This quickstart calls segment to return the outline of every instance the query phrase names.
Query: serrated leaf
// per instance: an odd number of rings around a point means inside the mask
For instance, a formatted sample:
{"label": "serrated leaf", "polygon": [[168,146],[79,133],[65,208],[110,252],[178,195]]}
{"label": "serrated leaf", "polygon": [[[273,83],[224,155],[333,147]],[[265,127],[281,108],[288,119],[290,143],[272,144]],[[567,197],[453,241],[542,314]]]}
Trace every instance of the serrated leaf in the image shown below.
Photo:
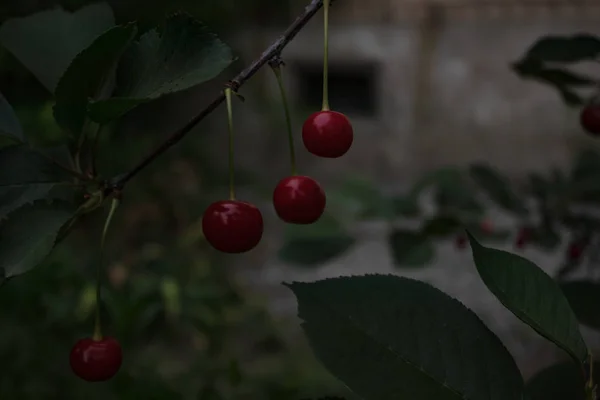
{"label": "serrated leaf", "polygon": [[139,41],[133,44],[123,57],[119,68],[116,98],[93,102],[89,108],[91,118],[101,123],[117,118],[139,105],[165,95],[182,91],[207,81],[215,77],[231,64],[233,57],[231,49],[203,24],[187,14],[179,13],[168,18],[162,35],[156,30],[149,31],[141,37]]}
{"label": "serrated leaf", "polygon": [[0,92],[0,135],[4,136],[22,143],[26,142],[21,125],[13,109],[4,96]]}
{"label": "serrated leaf", "polygon": [[366,275],[322,280],[311,283],[285,283],[296,295],[298,302],[298,315],[303,320],[302,327],[316,356],[330,372],[365,400],[456,400],[460,399],[479,400],[511,400],[524,399],[524,383],[514,360],[501,342],[474,313],[459,302],[429,284],[411,279],[389,275]]}
{"label": "serrated leaf", "polygon": [[396,229],[389,234],[388,241],[393,261],[396,267],[407,268],[422,267],[431,262],[435,256],[435,252],[433,244],[426,235],[422,233],[408,230]]}
{"label": "serrated leaf", "polygon": [[59,230],[72,216],[75,210],[73,206],[63,201],[54,201],[50,203],[42,200],[22,207],[11,213],[6,220],[0,223],[0,268],[4,270],[7,278],[22,274],[33,268],[43,261],[53,248]]}
{"label": "serrated leaf", "polygon": [[57,185],[68,181],[69,175],[38,152],[26,146],[19,145],[0,148],[0,219],[25,204],[47,197],[55,198],[57,196],[50,196],[52,189]]}
{"label": "serrated leaf", "polygon": [[134,23],[113,27],[98,37],[86,48],[76,56],[60,79],[55,91],[56,103],[54,107],[54,116],[58,124],[67,131],[76,136],[80,134],[83,127],[90,99],[97,99],[106,82],[110,82],[110,77],[115,71],[116,63],[137,33],[137,28]]}
{"label": "serrated leaf", "polygon": [[591,328],[600,329],[600,312],[597,306],[600,302],[600,283],[589,281],[573,281],[560,283],[560,286],[579,322]]}
{"label": "serrated leaf", "polygon": [[[581,369],[572,363],[568,362],[554,365],[544,369],[539,372],[527,382],[526,389],[531,400],[586,400],[585,391],[584,387],[585,383]],[[600,381],[600,363],[596,362],[594,365],[594,382]]]}
{"label": "serrated leaf", "polygon": [[478,272],[482,280],[488,288],[504,306],[522,321],[531,327],[541,335],[554,343],[565,351],[578,363],[583,363],[588,353],[586,345],[579,330],[579,325],[575,315],[557,283],[551,277],[529,260],[515,254],[482,246],[472,235],[468,233],[474,261]]}
{"label": "serrated leaf", "polygon": [[296,238],[286,241],[278,253],[280,259],[288,263],[299,266],[318,266],[330,261],[340,256],[350,249],[357,241],[349,235],[341,234],[337,236],[313,238]]}
{"label": "serrated leaf", "polygon": [[547,35],[536,41],[532,47],[527,52],[525,56],[527,58],[547,62],[557,62],[570,63],[588,60],[594,60],[600,56],[600,39],[595,36],[587,34],[575,34],[577,35],[565,36]]}
{"label": "serrated leaf", "polygon": [[479,185],[494,202],[506,210],[519,215],[524,215],[527,211],[522,202],[516,195],[511,188],[508,180],[490,167],[482,164],[474,164],[469,168],[471,176],[475,182]]}
{"label": "serrated leaf", "polygon": [[105,3],[96,3],[80,9],[73,13],[68,12],[60,8],[44,11],[22,18],[9,19],[0,28],[0,43],[34,74],[37,78],[49,91],[53,93],[61,77],[75,56],[84,49],[100,34],[115,25],[114,15],[109,5]]}

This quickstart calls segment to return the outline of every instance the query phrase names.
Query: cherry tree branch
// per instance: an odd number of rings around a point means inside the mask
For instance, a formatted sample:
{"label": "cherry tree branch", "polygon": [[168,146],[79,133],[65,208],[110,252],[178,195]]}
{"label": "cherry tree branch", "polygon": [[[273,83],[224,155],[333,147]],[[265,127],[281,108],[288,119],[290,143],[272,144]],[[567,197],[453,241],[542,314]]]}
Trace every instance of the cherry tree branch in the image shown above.
{"label": "cherry tree branch", "polygon": [[[286,29],[284,33],[273,42],[258,58],[231,80],[228,84],[234,91],[236,91],[274,57],[279,56],[281,52],[294,38],[320,9],[323,5],[323,0],[311,0],[310,4],[306,6],[304,12]],[[169,135],[167,139],[129,171],[124,174],[118,176],[111,182],[107,185],[107,194],[121,191],[127,182],[129,181],[162,154],[182,139],[201,121],[209,115],[221,104],[225,101],[225,96],[222,90],[217,97],[205,108],[192,118],[186,125]]]}

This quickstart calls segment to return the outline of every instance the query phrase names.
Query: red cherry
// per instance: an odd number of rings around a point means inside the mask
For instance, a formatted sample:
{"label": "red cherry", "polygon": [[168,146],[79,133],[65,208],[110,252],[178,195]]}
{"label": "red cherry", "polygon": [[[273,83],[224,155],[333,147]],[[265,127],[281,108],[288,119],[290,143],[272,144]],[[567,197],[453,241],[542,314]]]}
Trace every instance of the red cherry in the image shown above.
{"label": "red cherry", "polygon": [[480,227],[483,233],[488,234],[492,233],[493,231],[493,226],[492,222],[488,220],[485,220],[481,222]]}
{"label": "red cherry", "polygon": [[252,249],[260,242],[263,232],[263,219],[260,210],[252,204],[245,202],[234,200],[226,200],[213,203],[204,211],[202,223],[203,232],[208,242],[216,249],[225,253],[241,253],[246,252]]}
{"label": "red cherry", "polygon": [[580,118],[580,123],[584,129],[589,133],[593,135],[600,135],[600,105],[588,105],[581,111]]}
{"label": "red cherry", "polygon": [[343,156],[350,148],[353,142],[353,129],[351,124],[347,117],[341,113],[327,110],[316,112],[310,115],[304,123],[302,130],[302,136],[305,147],[311,153],[318,156],[326,158],[337,158]]}
{"label": "red cherry", "polygon": [[515,244],[515,246],[519,249],[523,249],[528,242],[530,241],[532,233],[531,229],[527,227],[524,227],[519,230]]}
{"label": "red cherry", "polygon": [[106,337],[100,340],[94,340],[91,338],[85,338],[78,341],[73,347],[70,354],[70,364],[73,371],[77,376],[84,380],[91,382],[96,382],[109,380],[117,373],[121,366],[122,362],[122,350],[120,344],[116,339],[110,337]]}
{"label": "red cherry", "polygon": [[301,224],[311,224],[318,220],[324,212],[326,204],[326,197],[325,193],[319,184],[312,178],[305,176],[290,176],[281,180],[276,187],[273,194],[273,204],[279,218],[288,223]]}
{"label": "red cherry", "polygon": [[578,261],[581,257],[583,253],[584,249],[584,246],[578,243],[573,243],[569,245],[568,252],[568,257],[570,261]]}
{"label": "red cherry", "polygon": [[464,235],[460,235],[456,237],[455,241],[455,245],[457,249],[461,250],[466,248],[467,243],[467,239]]}

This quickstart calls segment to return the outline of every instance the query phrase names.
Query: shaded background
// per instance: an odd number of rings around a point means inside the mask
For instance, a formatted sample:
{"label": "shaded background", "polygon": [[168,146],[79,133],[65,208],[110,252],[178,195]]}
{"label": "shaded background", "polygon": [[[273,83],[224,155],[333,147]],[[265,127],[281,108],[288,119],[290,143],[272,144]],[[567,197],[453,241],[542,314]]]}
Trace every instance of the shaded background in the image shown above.
{"label": "shaded background", "polygon": [[[44,266],[8,283],[0,292],[0,398],[15,399],[294,399],[316,395],[344,393],[343,388],[317,364],[300,333],[293,296],[280,282],[367,273],[396,273],[426,280],[472,307],[506,343],[527,377],[562,355],[501,307],[478,279],[469,254],[455,250],[451,239],[437,242],[437,258],[419,268],[396,269],[386,242],[387,225],[378,221],[352,219],[354,200],[347,189],[359,180],[386,193],[402,193],[421,177],[441,167],[460,167],[474,161],[488,161],[517,181],[530,172],[569,168],[579,150],[596,146],[579,129],[577,110],[567,108],[553,89],[531,81],[522,81],[509,67],[540,35],[585,32],[599,33],[600,5],[589,2],[506,1],[482,5],[478,2],[364,1],[337,0],[332,12],[330,88],[332,107],[348,114],[355,127],[355,145],[347,156],[338,160],[318,160],[299,149],[300,171],[321,180],[328,192],[328,212],[337,215],[357,237],[355,245],[340,257],[302,269],[283,262],[278,254],[287,230],[275,217],[268,200],[275,182],[290,172],[282,112],[271,72],[266,68],[241,90],[247,102],[234,102],[239,190],[240,197],[260,204],[266,223],[265,239],[258,248],[243,256],[223,256],[210,249],[201,236],[200,218],[207,204],[226,195],[225,108],[218,109],[186,138],[129,185],[109,242],[108,282],[105,308],[107,331],[121,340],[126,354],[122,372],[111,382],[91,385],[77,381],[68,370],[68,351],[78,337],[89,335],[92,327],[94,262],[98,255],[101,215],[89,216]],[[100,171],[109,176],[123,171],[206,104],[226,81],[264,49],[305,5],[303,1],[113,1],[118,21],[140,20],[142,30],[156,25],[169,13],[182,8],[206,22],[233,48],[240,59],[213,83],[139,107],[104,137]],[[287,63],[284,74],[293,106],[297,134],[304,118],[320,106],[322,18],[316,17],[282,55]],[[51,144],[62,137],[52,118],[52,101],[42,86],[9,54],[0,50],[0,90],[17,111],[26,132],[41,142]],[[72,10],[90,1],[20,1],[0,4],[0,20],[29,14],[59,3]],[[562,247],[552,252],[524,251],[552,274],[559,267]],[[520,222],[491,207],[484,214],[496,226],[512,229]],[[426,210],[434,207],[427,195],[421,200]],[[597,70],[597,65],[581,65],[580,70]],[[598,341],[597,335],[587,331],[590,342]]]}

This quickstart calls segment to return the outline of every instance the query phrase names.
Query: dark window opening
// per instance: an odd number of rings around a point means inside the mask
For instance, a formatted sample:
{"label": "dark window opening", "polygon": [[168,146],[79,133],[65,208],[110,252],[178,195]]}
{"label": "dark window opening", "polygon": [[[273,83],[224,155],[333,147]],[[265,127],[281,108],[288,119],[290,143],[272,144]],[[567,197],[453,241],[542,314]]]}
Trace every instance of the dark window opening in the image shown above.
{"label": "dark window opening", "polygon": [[[332,109],[354,116],[365,117],[374,117],[377,112],[376,75],[376,66],[372,64],[349,65],[345,64],[329,64],[329,101]],[[318,63],[296,64],[297,90],[301,105],[310,109],[320,109],[322,102],[323,75],[322,64]]]}

